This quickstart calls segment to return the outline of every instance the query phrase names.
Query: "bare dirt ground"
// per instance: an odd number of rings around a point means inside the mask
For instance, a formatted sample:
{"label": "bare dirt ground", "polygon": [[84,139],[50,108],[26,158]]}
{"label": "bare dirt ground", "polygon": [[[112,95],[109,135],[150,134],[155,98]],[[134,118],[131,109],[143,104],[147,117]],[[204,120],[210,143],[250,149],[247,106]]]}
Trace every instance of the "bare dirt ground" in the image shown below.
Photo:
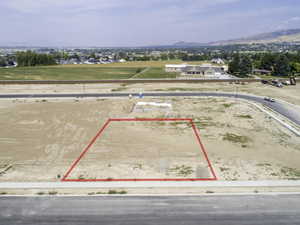
{"label": "bare dirt ground", "polygon": [[[188,117],[193,118],[199,130],[202,139],[219,180],[300,179],[300,139],[295,136],[277,123],[251,105],[244,102],[225,99],[201,98],[184,98],[152,99],[148,98],[142,101],[168,102],[173,104],[173,110],[167,113],[158,111],[152,112],[132,112],[134,104],[141,100],[133,99],[48,100],[0,100],[0,181],[59,181],[73,162],[95,135],[108,118],[127,118]],[[129,126],[125,126],[121,123],[109,128],[102,141],[98,142],[87,156],[86,161],[74,171],[73,178],[102,178],[137,177],[141,179],[156,175],[160,178],[177,177],[193,177],[207,174],[193,133],[182,124],[158,124],[158,126],[133,123]],[[156,138],[150,138],[154,133]],[[134,139],[138,142],[128,141]]]}
{"label": "bare dirt ground", "polygon": [[208,163],[206,161],[191,127],[189,122],[172,122],[164,121],[154,122],[145,121],[130,122],[126,121],[117,122],[115,121],[110,123],[101,136],[96,142],[70,175],[69,178],[78,179],[175,179],[199,178],[205,179],[213,177],[208,168]]}

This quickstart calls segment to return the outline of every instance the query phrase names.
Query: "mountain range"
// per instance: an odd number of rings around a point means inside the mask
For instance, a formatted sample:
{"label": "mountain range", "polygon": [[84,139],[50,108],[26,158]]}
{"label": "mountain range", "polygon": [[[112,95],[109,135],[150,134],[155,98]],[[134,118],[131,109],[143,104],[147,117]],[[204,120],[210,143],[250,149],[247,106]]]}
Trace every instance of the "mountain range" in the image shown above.
{"label": "mountain range", "polygon": [[247,37],[239,38],[240,39],[225,40],[207,43],[190,42],[186,42],[182,41],[175,43],[171,46],[178,47],[187,47],[208,46],[215,46],[224,45],[245,44],[260,44],[281,43],[300,43],[300,29],[290,29],[286,30],[282,30],[266,33],[259,34]]}

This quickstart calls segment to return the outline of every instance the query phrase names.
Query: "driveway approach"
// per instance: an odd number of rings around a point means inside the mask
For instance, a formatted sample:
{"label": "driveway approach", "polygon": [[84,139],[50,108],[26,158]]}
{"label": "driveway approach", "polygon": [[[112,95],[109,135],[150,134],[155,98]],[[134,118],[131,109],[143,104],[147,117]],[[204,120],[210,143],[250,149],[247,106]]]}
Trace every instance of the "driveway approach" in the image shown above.
{"label": "driveway approach", "polygon": [[[300,126],[300,107],[291,105],[287,103],[281,101],[271,102],[265,101],[263,97],[243,94],[235,93],[210,92],[156,92],[154,93],[150,92],[148,93],[143,93],[143,96],[148,97],[227,97],[231,98],[242,99],[262,104],[266,106],[276,112],[287,118],[296,124]],[[128,97],[130,94],[134,97],[139,97],[139,94],[135,93],[73,93],[71,94],[10,94],[0,95],[0,99],[30,98],[88,98],[103,97],[107,98],[120,97]]]}

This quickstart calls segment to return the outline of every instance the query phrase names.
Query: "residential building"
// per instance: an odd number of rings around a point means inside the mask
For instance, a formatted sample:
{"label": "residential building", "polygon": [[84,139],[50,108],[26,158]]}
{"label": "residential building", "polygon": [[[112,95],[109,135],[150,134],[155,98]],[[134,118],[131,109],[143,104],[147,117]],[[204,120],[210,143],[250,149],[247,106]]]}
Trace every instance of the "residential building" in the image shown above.
{"label": "residential building", "polygon": [[165,65],[165,71],[168,72],[182,72],[185,67],[186,69],[187,64],[169,64]]}
{"label": "residential building", "polygon": [[225,73],[221,67],[209,66],[198,66],[192,65],[184,68],[181,74],[181,75],[185,76],[192,75],[197,75],[200,77],[214,77],[219,76]]}
{"label": "residential building", "polygon": [[253,72],[253,74],[258,75],[271,75],[272,71],[268,70],[260,69],[254,69]]}
{"label": "residential building", "polygon": [[177,78],[198,78],[217,79],[225,79],[234,78],[230,75],[226,73],[224,66],[214,66],[210,64],[196,65],[180,64],[176,64],[178,65],[166,65],[165,67],[165,71],[168,72],[177,72],[178,74]]}
{"label": "residential building", "polygon": [[211,60],[211,63],[220,64],[225,64],[225,62],[220,58],[215,58]]}

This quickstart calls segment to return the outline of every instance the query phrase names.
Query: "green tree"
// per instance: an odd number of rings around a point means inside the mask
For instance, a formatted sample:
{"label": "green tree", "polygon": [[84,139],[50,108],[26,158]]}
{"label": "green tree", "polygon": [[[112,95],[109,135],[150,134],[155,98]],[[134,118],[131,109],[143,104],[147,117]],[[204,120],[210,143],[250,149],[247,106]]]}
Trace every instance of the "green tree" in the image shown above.
{"label": "green tree", "polygon": [[90,54],[89,58],[93,58],[96,59],[96,55],[94,51],[93,53]]}
{"label": "green tree", "polygon": [[169,60],[172,60],[176,58],[175,54],[171,53],[169,53],[168,56]]}
{"label": "green tree", "polygon": [[296,62],[292,62],[294,63],[290,63],[291,71],[292,74],[295,75],[299,75],[300,73],[300,63]]}
{"label": "green tree", "polygon": [[276,57],[274,65],[273,75],[276,76],[287,76],[291,74],[291,68],[289,62],[289,61],[286,55],[280,55]]}
{"label": "green tree", "polygon": [[253,65],[252,61],[249,56],[245,55],[235,54],[233,57],[232,61],[229,64],[229,72],[239,77],[245,77],[252,73]]}
{"label": "green tree", "polygon": [[125,59],[127,56],[128,55],[124,52],[119,52],[118,54],[120,59]]}
{"label": "green tree", "polygon": [[168,55],[166,54],[161,54],[161,58],[160,56],[161,60],[168,60]]}
{"label": "green tree", "polygon": [[6,60],[2,57],[0,57],[0,67],[4,67],[7,66]]}
{"label": "green tree", "polygon": [[26,51],[28,52],[17,52],[16,57],[17,62],[19,67],[33,66],[44,65],[54,65],[57,63],[52,55],[44,54],[38,54],[34,52],[30,51]]}
{"label": "green tree", "polygon": [[262,55],[260,62],[259,68],[262,69],[273,71],[274,66],[276,58],[276,55],[274,54],[269,53],[267,54]]}
{"label": "green tree", "polygon": [[233,57],[232,61],[229,64],[229,69],[228,67],[229,73],[234,74],[239,74],[240,72],[240,56],[239,54],[235,54]]}
{"label": "green tree", "polygon": [[239,67],[239,74],[241,77],[245,77],[251,74],[252,72],[252,62],[250,58],[246,55],[244,55],[241,59]]}

